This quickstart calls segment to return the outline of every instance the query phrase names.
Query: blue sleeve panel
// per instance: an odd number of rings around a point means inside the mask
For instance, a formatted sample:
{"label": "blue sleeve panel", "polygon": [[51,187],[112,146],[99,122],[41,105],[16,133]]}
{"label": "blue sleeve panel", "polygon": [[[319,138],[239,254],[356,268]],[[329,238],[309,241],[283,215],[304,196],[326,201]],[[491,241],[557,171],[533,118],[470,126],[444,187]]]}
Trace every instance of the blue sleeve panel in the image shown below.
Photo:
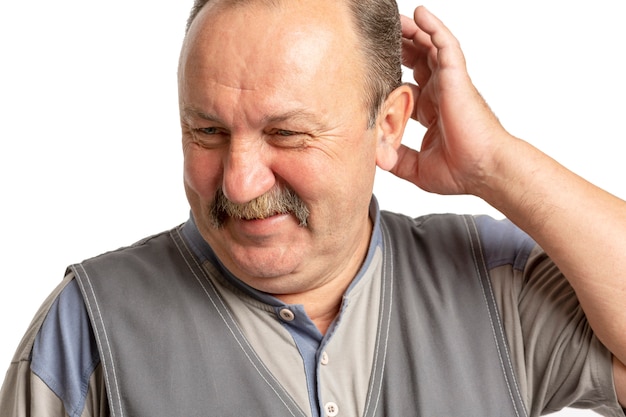
{"label": "blue sleeve panel", "polygon": [[84,407],[90,377],[100,360],[89,318],[77,283],[74,279],[64,289],[52,306],[34,342],[31,361],[31,369],[62,401],[69,417],[80,416]]}
{"label": "blue sleeve panel", "polygon": [[492,269],[504,265],[510,265],[517,270],[523,270],[525,266],[531,251],[536,245],[533,239],[520,229],[508,220],[497,220],[487,216],[476,216],[476,222],[478,229],[482,246],[484,251],[484,256],[488,269]]}

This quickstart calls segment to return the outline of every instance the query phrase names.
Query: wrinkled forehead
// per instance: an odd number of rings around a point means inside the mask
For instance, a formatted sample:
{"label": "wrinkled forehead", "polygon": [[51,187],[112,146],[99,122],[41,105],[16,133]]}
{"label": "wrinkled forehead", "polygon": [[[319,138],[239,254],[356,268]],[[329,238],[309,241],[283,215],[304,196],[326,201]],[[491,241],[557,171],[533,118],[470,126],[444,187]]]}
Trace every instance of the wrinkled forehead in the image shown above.
{"label": "wrinkled forehead", "polygon": [[251,55],[273,55],[284,54],[290,49],[296,54],[313,53],[318,49],[331,46],[335,49],[335,61],[340,61],[350,58],[353,64],[359,64],[353,60],[360,57],[354,52],[359,50],[352,16],[345,2],[340,0],[299,0],[293,1],[265,0],[211,0],[201,9],[189,27],[181,52],[181,65],[191,58],[198,58],[199,54],[214,53],[216,61],[221,53],[230,53],[234,47],[243,60]]}
{"label": "wrinkled forehead", "polygon": [[216,88],[240,91],[254,91],[277,98],[280,93],[285,99],[289,96],[310,97],[305,91],[312,88],[325,91],[327,100],[342,94],[346,100],[364,101],[364,67],[360,51],[356,46],[357,38],[352,25],[345,23],[351,20],[349,10],[332,0],[314,0],[290,1],[280,6],[268,6],[262,2],[252,1],[242,5],[231,5],[228,0],[222,0],[215,3],[209,3],[200,12],[190,27],[182,49],[179,70],[179,96],[182,102],[218,99],[214,94]]}

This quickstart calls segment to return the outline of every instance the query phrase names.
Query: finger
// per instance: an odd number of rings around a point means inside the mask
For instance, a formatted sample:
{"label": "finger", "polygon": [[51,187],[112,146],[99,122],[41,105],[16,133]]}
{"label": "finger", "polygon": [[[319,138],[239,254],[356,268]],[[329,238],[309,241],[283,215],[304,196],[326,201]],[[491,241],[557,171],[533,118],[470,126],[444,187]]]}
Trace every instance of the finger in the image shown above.
{"label": "finger", "polygon": [[414,35],[418,28],[414,20],[404,15],[400,15],[401,24],[402,30],[402,37],[408,39],[412,39]]}
{"label": "finger", "polygon": [[419,152],[406,146],[401,144],[397,152],[398,154],[398,159],[395,166],[389,171],[398,177],[418,185],[418,176]]}
{"label": "finger", "polygon": [[401,16],[403,37],[402,38],[402,64],[413,70],[413,76],[416,82],[420,85],[424,85],[430,78],[432,74],[432,69],[437,66],[433,61],[436,57],[436,49],[432,43],[429,35],[421,30],[417,25],[414,20],[405,16]]}
{"label": "finger", "polygon": [[428,35],[432,43],[437,50],[437,54],[436,61],[441,68],[461,66],[465,67],[465,59],[460,47],[459,42],[449,29],[434,15],[423,6],[420,6],[415,9],[414,20],[420,30],[416,32],[418,34],[422,32]]}
{"label": "finger", "polygon": [[436,112],[433,107],[432,103],[428,102],[427,98],[422,97],[422,89],[419,85],[407,84],[412,90],[415,103],[412,113],[410,117],[418,122],[423,126],[427,128],[431,126],[437,116]]}
{"label": "finger", "polygon": [[419,85],[424,85],[430,78],[432,74],[431,68],[427,54],[418,54],[415,50],[412,41],[406,39],[402,39],[402,64],[413,70],[413,77],[418,84]]}
{"label": "finger", "polygon": [[430,35],[419,28],[414,20],[410,19],[405,16],[401,16],[402,22],[402,31],[403,49],[407,59],[406,65],[411,67],[413,67],[412,62],[414,62],[422,56],[427,56],[434,46],[430,38]]}
{"label": "finger", "polygon": [[402,38],[407,40],[413,42],[414,46],[417,51],[426,51],[434,47],[429,34],[425,32],[419,27],[414,19],[411,19],[401,14]]}
{"label": "finger", "polygon": [[414,70],[413,77],[419,85],[424,85],[430,78],[434,70],[438,67],[437,60],[437,55],[438,51],[431,41],[431,35],[420,29],[415,20],[405,17],[401,17],[403,30],[402,47],[402,61],[405,66]]}

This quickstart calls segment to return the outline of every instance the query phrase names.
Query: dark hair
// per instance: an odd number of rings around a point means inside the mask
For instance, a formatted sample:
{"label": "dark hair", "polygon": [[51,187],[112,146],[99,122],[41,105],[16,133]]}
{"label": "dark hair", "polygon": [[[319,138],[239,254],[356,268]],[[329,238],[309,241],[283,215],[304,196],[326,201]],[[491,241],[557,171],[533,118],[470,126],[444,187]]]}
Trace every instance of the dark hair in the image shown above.
{"label": "dark hair", "polygon": [[[402,83],[401,56],[401,27],[397,3],[393,0],[346,0],[353,17],[353,23],[358,36],[361,41],[360,47],[366,64],[365,95],[366,106],[370,109],[370,113],[368,123],[369,127],[373,127],[379,111],[387,96]],[[187,31],[200,11],[210,0],[195,0],[187,22]],[[244,3],[248,1],[263,1],[271,5],[277,6],[277,0],[226,0],[232,5]]]}

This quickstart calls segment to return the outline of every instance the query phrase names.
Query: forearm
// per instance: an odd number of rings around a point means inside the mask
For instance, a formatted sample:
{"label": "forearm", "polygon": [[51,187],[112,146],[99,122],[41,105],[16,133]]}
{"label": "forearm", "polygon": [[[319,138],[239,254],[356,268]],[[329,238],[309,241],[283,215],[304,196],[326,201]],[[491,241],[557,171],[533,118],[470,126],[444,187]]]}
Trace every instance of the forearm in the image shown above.
{"label": "forearm", "polygon": [[524,141],[511,139],[510,145],[499,150],[498,163],[482,181],[477,194],[499,210],[534,238],[546,251],[568,279],[575,290],[585,313],[595,333],[600,339],[622,363],[626,362],[626,310],[623,303],[626,298],[626,203],[596,187],[568,170]]}

